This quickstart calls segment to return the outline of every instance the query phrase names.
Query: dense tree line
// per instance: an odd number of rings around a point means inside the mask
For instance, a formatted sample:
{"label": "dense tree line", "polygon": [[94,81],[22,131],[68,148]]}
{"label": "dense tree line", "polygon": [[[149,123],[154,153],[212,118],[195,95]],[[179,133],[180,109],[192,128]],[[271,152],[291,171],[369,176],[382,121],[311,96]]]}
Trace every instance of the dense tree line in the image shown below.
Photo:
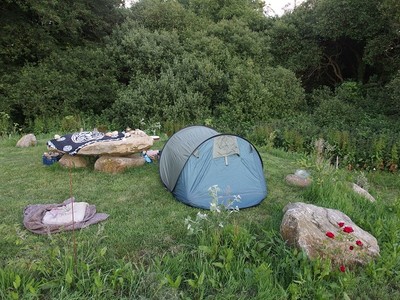
{"label": "dense tree line", "polygon": [[0,109],[3,127],[15,124],[26,130],[51,131],[66,116],[75,116],[90,123],[100,123],[121,129],[127,126],[138,127],[160,122],[165,128],[194,123],[207,123],[224,130],[245,134],[254,133],[254,127],[267,126],[284,127],[291,123],[295,129],[310,124],[312,128],[351,130],[362,127],[364,134],[392,127],[400,115],[400,3],[395,0],[348,1],[336,0],[309,0],[281,17],[268,17],[263,14],[263,2],[258,0],[140,0],[127,9],[120,0],[63,0],[34,1],[6,0],[0,3],[1,16]]}

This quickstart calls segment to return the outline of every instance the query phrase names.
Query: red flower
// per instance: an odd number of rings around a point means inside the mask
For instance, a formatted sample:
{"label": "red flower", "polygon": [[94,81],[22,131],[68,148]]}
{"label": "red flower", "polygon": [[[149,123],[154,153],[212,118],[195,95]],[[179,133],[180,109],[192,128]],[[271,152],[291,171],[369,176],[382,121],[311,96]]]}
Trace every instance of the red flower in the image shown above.
{"label": "red flower", "polygon": [[343,265],[340,266],[340,271],[343,272],[347,271],[346,270],[346,267]]}
{"label": "red flower", "polygon": [[363,246],[363,245],[362,241],[358,240],[356,241],[356,245],[357,245],[361,247]]}
{"label": "red flower", "polygon": [[353,228],[349,226],[345,226],[347,227],[344,227],[343,231],[347,233],[349,233],[354,232]]}
{"label": "red flower", "polygon": [[328,231],[327,233],[326,231],[326,236],[333,239],[335,236],[332,232]]}
{"label": "red flower", "polygon": [[349,250],[353,250],[354,248],[355,247],[351,246],[350,245]]}
{"label": "red flower", "polygon": [[346,224],[343,222],[339,222],[337,223],[340,228],[344,226]]}

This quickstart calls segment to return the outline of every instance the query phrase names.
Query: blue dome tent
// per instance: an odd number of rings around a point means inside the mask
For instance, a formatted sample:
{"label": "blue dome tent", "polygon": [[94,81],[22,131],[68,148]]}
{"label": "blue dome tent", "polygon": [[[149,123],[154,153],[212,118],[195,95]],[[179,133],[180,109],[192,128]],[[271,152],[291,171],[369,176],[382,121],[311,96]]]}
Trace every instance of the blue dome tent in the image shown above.
{"label": "blue dome tent", "polygon": [[267,188],[263,170],[263,163],[257,150],[248,140],[236,135],[219,133],[211,128],[203,126],[189,126],[177,132],[169,138],[162,150],[159,162],[159,171],[161,179],[166,188],[180,201],[188,205],[205,209],[210,209],[211,196],[209,194],[209,188],[216,185],[220,190],[218,197],[218,204],[227,205],[237,194],[241,198],[240,202],[234,203],[233,207],[246,208],[259,204],[267,195]]}

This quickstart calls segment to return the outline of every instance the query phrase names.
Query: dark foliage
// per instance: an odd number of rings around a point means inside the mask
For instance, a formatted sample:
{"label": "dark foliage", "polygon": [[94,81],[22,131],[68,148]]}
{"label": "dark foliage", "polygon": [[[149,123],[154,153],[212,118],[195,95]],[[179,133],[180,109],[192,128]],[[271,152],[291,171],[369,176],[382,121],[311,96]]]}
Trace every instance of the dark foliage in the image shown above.
{"label": "dark foliage", "polygon": [[[159,123],[166,128],[179,128],[188,124],[205,124],[215,126],[220,130],[249,135],[261,144],[270,144],[290,150],[304,151],[311,148],[312,140],[322,136],[334,144],[340,156],[352,157],[352,165],[379,165],[383,154],[386,168],[389,162],[398,161],[396,137],[400,112],[399,72],[400,64],[400,7],[395,0],[354,1],[324,0],[309,0],[282,16],[273,18],[263,15],[262,1],[232,0],[226,1],[182,0],[178,1],[140,0],[127,9],[120,0],[79,1],[32,1],[6,0],[1,3],[0,70],[0,121],[2,134],[20,129],[24,131],[55,131],[59,129],[54,120],[72,116],[78,120],[89,120],[84,125],[90,127],[100,122],[105,126],[121,129],[129,126],[147,129]],[[375,150],[373,145],[383,143],[385,150]]]}

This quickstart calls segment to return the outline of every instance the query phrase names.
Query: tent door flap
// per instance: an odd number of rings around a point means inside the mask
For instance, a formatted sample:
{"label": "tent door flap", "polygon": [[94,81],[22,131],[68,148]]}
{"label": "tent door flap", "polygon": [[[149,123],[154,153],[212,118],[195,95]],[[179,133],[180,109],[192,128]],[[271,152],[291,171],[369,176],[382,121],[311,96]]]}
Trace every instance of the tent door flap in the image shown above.
{"label": "tent door flap", "polygon": [[222,135],[214,138],[213,149],[213,158],[225,157],[236,154],[240,155],[240,152],[236,136],[226,135]]}

